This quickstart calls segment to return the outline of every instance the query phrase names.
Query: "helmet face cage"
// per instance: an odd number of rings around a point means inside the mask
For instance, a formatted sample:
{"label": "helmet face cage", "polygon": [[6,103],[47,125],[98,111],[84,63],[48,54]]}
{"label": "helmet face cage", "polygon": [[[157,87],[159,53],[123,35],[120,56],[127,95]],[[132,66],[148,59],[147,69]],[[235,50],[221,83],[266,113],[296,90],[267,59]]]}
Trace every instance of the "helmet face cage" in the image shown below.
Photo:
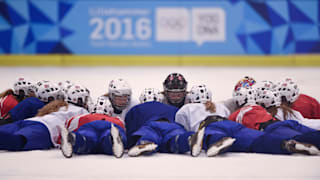
{"label": "helmet face cage", "polygon": [[191,88],[189,95],[191,103],[205,103],[212,100],[212,93],[210,89],[205,86],[207,85],[196,85]]}
{"label": "helmet face cage", "polygon": [[87,108],[89,99],[90,99],[90,93],[88,89],[81,85],[75,84],[68,89],[67,96],[69,97],[67,98],[69,103],[70,102],[76,105],[81,106]]}
{"label": "helmet face cage", "polygon": [[97,101],[92,111],[92,113],[103,114],[111,116],[112,112],[113,112],[113,108],[111,103],[108,97],[99,97],[97,100]]}
{"label": "helmet face cage", "polygon": [[184,75],[182,75],[178,73],[172,73],[170,74],[169,74],[163,83],[164,93],[164,95],[169,103],[175,105],[180,104],[185,100],[187,87],[187,82],[183,76]]}
{"label": "helmet face cage", "polygon": [[290,80],[290,81],[286,79],[286,80],[279,82],[277,87],[281,97],[285,97],[286,100],[291,103],[295,102],[299,96],[299,89],[297,85],[294,81]]}
{"label": "helmet face cage", "polygon": [[109,90],[108,88],[109,93],[109,97],[114,108],[121,110],[125,109],[129,104],[130,103],[132,91],[130,85],[125,80],[120,78],[121,79],[116,79],[111,81],[109,84]]}
{"label": "helmet face cage", "polygon": [[237,91],[233,93],[233,97],[239,106],[250,105],[256,104],[256,90],[254,88],[250,87],[248,88],[242,87]]}
{"label": "helmet face cage", "polygon": [[41,101],[45,102],[49,102],[54,100],[63,99],[64,99],[64,94],[61,89],[57,84],[50,82],[47,81],[42,83],[41,82],[40,86],[37,86],[36,91],[36,95]]}
{"label": "helmet face cage", "polygon": [[152,88],[145,88],[142,92],[139,98],[139,99],[141,103],[150,102],[154,101],[163,102],[163,94],[161,94],[161,93],[158,89]]}
{"label": "helmet face cage", "polygon": [[18,77],[15,82],[13,86],[14,93],[15,95],[24,96],[29,96],[34,94],[35,92],[35,85],[32,81],[27,78],[22,77]]}

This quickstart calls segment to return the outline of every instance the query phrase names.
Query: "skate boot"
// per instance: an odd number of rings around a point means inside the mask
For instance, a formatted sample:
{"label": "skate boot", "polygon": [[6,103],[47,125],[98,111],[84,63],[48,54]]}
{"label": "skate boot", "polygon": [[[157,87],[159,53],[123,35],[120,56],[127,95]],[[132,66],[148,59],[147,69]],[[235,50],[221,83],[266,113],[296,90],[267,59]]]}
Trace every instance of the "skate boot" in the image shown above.
{"label": "skate boot", "polygon": [[67,158],[71,158],[72,156],[73,150],[73,146],[75,143],[75,134],[71,132],[68,132],[67,128],[66,127],[62,127],[61,130],[61,150],[63,155]]}
{"label": "skate boot", "polygon": [[287,140],[289,141],[284,141],[283,148],[287,150],[292,153],[298,153],[308,155],[320,155],[320,153],[319,149],[315,146],[311,144],[306,143],[302,143],[294,140]]}
{"label": "skate boot", "polygon": [[112,124],[111,127],[111,135],[112,147],[113,155],[118,158],[122,157],[124,153],[124,147],[120,134],[119,129]]}
{"label": "skate boot", "polygon": [[191,156],[196,157],[201,153],[203,142],[204,135],[205,129],[205,127],[203,127],[194,134],[191,137],[190,142],[191,140],[190,144]]}
{"label": "skate boot", "polygon": [[223,152],[229,148],[234,142],[236,139],[229,137],[225,137],[223,138],[219,141],[211,145],[210,146],[208,149],[206,153],[208,157],[212,157],[217,155]]}
{"label": "skate boot", "polygon": [[147,141],[142,141],[141,144],[133,146],[128,152],[128,155],[132,157],[136,157],[141,155],[144,154],[149,154],[154,151],[155,151],[158,146],[158,145],[153,142]]}

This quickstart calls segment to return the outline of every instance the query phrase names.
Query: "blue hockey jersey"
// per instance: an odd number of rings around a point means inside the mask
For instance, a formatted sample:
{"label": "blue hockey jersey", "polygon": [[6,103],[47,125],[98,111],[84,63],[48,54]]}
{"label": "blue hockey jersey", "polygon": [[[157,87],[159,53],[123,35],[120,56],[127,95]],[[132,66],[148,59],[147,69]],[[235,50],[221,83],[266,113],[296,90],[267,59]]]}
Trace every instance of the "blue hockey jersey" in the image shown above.
{"label": "blue hockey jersey", "polygon": [[22,101],[18,104],[12,109],[9,112],[10,115],[12,120],[15,121],[22,120],[33,117],[38,113],[38,110],[42,108],[45,104],[45,103],[41,101],[37,98],[33,97],[29,97]]}
{"label": "blue hockey jersey", "polygon": [[174,122],[175,115],[178,110],[178,108],[173,106],[154,101],[152,102],[148,102],[141,104],[137,105],[130,109],[125,118],[126,133],[127,133],[128,142],[131,142],[132,134],[144,125],[146,122],[160,120],[158,119],[164,118],[168,120],[170,122]]}

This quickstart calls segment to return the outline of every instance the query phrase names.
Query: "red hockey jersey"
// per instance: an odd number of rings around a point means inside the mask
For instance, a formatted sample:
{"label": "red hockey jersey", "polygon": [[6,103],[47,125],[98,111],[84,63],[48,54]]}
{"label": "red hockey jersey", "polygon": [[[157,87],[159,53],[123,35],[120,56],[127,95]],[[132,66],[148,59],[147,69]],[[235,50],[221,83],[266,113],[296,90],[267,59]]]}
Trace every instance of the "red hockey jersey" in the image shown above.
{"label": "red hockey jersey", "polygon": [[264,108],[258,105],[251,105],[249,106],[245,106],[239,109],[230,115],[229,118],[231,120],[239,123],[249,128],[258,130],[260,129],[260,125],[261,123],[265,123],[269,121],[274,119],[271,114],[267,112]]}
{"label": "red hockey jersey", "polygon": [[14,97],[14,96],[10,94],[11,95],[8,95],[2,98],[0,98],[0,117],[2,118],[13,108],[18,104],[18,102]]}
{"label": "red hockey jersey", "polygon": [[309,96],[304,94],[300,94],[297,100],[293,103],[292,108],[293,109],[300,112],[304,118],[313,119],[320,119],[320,106],[319,102],[315,99]]}
{"label": "red hockey jersey", "polygon": [[97,114],[93,113],[95,114],[86,114],[74,117],[73,117],[67,121],[66,122],[66,126],[70,132],[76,130],[83,125],[90,122],[98,120],[102,120],[114,123],[114,124],[118,125],[123,128],[125,128],[124,125],[124,124],[120,119],[116,117],[112,117],[107,115],[101,114]]}

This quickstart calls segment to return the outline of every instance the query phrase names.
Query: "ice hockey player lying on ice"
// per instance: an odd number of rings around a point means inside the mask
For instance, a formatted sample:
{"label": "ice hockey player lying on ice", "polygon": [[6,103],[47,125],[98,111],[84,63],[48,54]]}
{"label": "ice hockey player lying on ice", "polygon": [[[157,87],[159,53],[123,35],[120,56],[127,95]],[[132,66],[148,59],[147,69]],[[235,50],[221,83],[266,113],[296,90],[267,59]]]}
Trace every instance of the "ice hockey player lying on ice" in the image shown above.
{"label": "ice hockey player lying on ice", "polygon": [[15,81],[13,85],[13,89],[9,89],[5,91],[0,94],[0,125],[5,124],[12,122],[9,112],[19,103],[25,99],[25,98],[34,96],[35,90],[33,81],[28,78],[24,77],[18,77]]}
{"label": "ice hockey player lying on ice", "polygon": [[308,119],[303,117],[300,112],[294,110],[284,104],[281,104],[281,98],[277,88],[273,90],[261,90],[261,88],[257,88],[257,97],[256,101],[258,105],[260,105],[266,109],[276,120],[284,121],[285,120],[292,120],[296,121],[305,126],[318,130],[320,130],[320,120],[318,119]]}
{"label": "ice hockey player lying on ice", "polygon": [[309,96],[308,95],[299,93],[299,89],[297,84],[290,78],[286,78],[278,83],[277,87],[282,99],[282,104],[286,105],[292,108],[292,109],[300,112],[304,118],[313,119],[320,119],[320,105],[318,101],[316,99]]}
{"label": "ice hockey player lying on ice", "polygon": [[73,117],[66,122],[66,127],[63,127],[61,134],[61,148],[63,155],[67,158],[71,158],[73,153],[81,155],[86,154],[102,154],[113,155],[118,158],[122,157],[124,152],[124,148],[126,141],[126,137],[124,129],[124,124],[119,118],[110,116],[113,110],[111,103],[107,98],[99,97],[94,107],[92,112],[89,114],[85,114]]}
{"label": "ice hockey player lying on ice", "polygon": [[177,107],[161,103],[163,98],[162,94],[158,90],[151,88],[146,88],[141,94],[140,98],[141,104],[134,106],[128,113],[125,120],[128,142],[128,149],[129,147],[128,156],[138,156],[144,154],[151,154],[152,152],[175,153],[184,153],[189,151],[189,143],[188,138],[194,132],[186,132],[184,128],[180,125],[174,122],[175,113],[176,113],[178,109]]}
{"label": "ice hockey player lying on ice", "polygon": [[12,110],[9,111],[10,118],[6,119],[7,123],[14,122],[20,120],[22,120],[33,117],[37,114],[39,109],[40,109],[48,103],[56,99],[64,99],[65,95],[62,93],[60,88],[57,84],[47,81],[42,81],[37,83],[34,87],[35,91],[35,96],[37,97],[30,97],[26,98],[15,106]]}
{"label": "ice hockey player lying on ice", "polygon": [[[237,91],[242,87],[249,87],[255,84],[256,83],[255,79],[251,78],[253,77],[245,76],[244,78],[239,80],[236,84],[234,88],[233,93]],[[240,108],[235,101],[234,98],[229,98],[231,99],[228,99],[222,102],[228,109],[230,112],[231,113],[232,113],[238,109]]]}
{"label": "ice hockey player lying on ice", "polygon": [[[75,85],[69,89],[68,94],[68,102],[58,99],[54,99],[57,97],[47,97],[54,100],[39,110],[38,114],[35,117],[17,121],[6,125],[0,126],[0,150],[10,150],[14,151],[27,150],[35,150],[48,149],[54,147],[52,146],[58,147],[58,141],[60,134],[60,128],[65,125],[65,121],[69,119],[73,116],[88,113],[87,109],[86,101],[89,95],[89,91],[85,88],[79,85]],[[63,96],[62,90],[58,91],[61,93],[59,97]]]}
{"label": "ice hockey player lying on ice", "polygon": [[100,97],[108,98],[110,101],[114,110],[113,111],[112,116],[115,117],[119,117],[122,121],[124,120],[127,113],[132,107],[139,103],[136,99],[132,97],[132,90],[130,86],[126,80],[120,78],[112,80],[111,80],[108,87],[108,93]]}
{"label": "ice hockey player lying on ice", "polygon": [[[242,88],[236,93],[234,97],[241,108],[229,116],[230,120],[240,123],[245,126],[249,128],[259,130],[264,133],[268,135],[272,135],[280,137],[286,140],[294,139],[287,142],[291,142],[290,151],[293,152],[308,154],[314,155],[319,153],[318,149],[320,144],[320,132],[302,125],[295,121],[291,120],[279,121],[273,118],[271,114],[266,111],[262,106],[256,104],[256,90],[252,87],[248,88]],[[263,151],[263,149],[260,150]]]}
{"label": "ice hockey player lying on ice", "polygon": [[[226,118],[229,114],[229,110],[222,104],[216,104],[211,101],[211,92],[205,85],[193,86],[190,92],[191,103],[183,106],[176,114],[176,122],[182,124],[188,131],[197,131],[195,135],[191,139],[191,156],[197,156],[201,153],[202,147],[206,152],[207,156],[212,157],[227,151],[238,152],[272,153],[273,154],[289,154],[293,151],[295,147],[291,147],[292,141],[285,141],[288,140],[278,136],[269,135],[263,132],[247,128],[240,124],[229,120]],[[296,142],[295,143],[303,146],[303,144]],[[314,147],[316,151],[318,148]]]}

